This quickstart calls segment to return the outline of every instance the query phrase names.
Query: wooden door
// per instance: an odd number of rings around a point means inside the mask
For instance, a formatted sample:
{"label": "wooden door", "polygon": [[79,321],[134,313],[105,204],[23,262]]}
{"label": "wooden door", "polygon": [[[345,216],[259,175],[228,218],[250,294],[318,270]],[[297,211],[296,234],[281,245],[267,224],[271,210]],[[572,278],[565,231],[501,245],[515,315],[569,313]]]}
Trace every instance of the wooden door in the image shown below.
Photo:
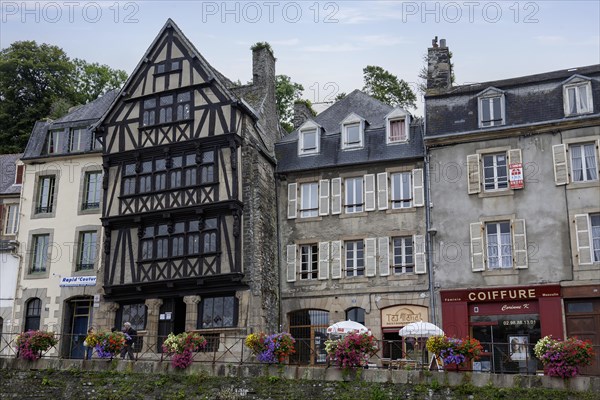
{"label": "wooden door", "polygon": [[600,376],[600,299],[580,299],[576,300],[565,300],[566,319],[567,337],[576,337],[583,340],[590,340],[595,347],[595,360],[592,365],[581,369],[581,375],[587,375]]}

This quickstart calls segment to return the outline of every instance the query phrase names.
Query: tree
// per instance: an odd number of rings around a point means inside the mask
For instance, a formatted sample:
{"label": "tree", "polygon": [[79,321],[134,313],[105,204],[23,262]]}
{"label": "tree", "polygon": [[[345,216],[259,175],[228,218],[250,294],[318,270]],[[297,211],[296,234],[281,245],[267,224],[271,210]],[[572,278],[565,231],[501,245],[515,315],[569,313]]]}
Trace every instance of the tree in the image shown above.
{"label": "tree", "polygon": [[35,41],[22,41],[14,43],[0,52],[0,153],[13,152],[18,152],[24,149],[35,121],[47,116],[54,102],[62,98],[69,98],[72,94],[68,76],[72,75],[74,67],[63,50],[56,46],[44,44],[38,46]]}
{"label": "tree", "polygon": [[71,106],[88,103],[110,89],[121,87],[128,75],[122,70],[114,70],[107,66],[76,59],[72,61],[63,50],[56,46],[45,44],[38,45],[35,41],[20,41],[12,44],[7,48],[0,51],[0,153],[17,152],[23,151],[35,122],[44,118],[58,118],[65,114]]}
{"label": "tree", "polygon": [[384,103],[394,106],[399,106],[407,108],[416,108],[416,96],[410,87],[408,83],[379,66],[368,66],[363,69],[363,75],[365,84],[363,90],[368,94]]}
{"label": "tree", "polygon": [[276,101],[280,124],[282,125],[287,132],[291,132],[293,129],[292,119],[293,121],[293,105],[296,100],[299,100],[304,89],[302,85],[291,81],[290,77],[286,75],[276,75]]}

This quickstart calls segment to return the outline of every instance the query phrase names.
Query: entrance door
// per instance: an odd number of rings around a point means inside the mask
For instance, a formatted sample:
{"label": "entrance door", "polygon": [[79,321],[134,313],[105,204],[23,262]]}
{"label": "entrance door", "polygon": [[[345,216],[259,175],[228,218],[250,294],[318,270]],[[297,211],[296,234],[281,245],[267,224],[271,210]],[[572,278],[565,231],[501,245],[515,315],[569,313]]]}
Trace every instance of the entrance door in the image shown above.
{"label": "entrance door", "polygon": [[171,333],[178,334],[185,331],[186,306],[182,297],[175,298],[163,299],[163,303],[160,308],[158,330],[158,339],[157,343],[158,347],[157,351],[162,353],[162,344],[166,338]]}
{"label": "entrance door", "polygon": [[[590,340],[594,346],[600,346],[600,299],[583,299],[575,300],[565,301],[567,337],[576,337],[582,340]],[[595,359],[592,365],[581,369],[581,375],[589,375],[600,376],[600,351],[596,351]]]}
{"label": "entrance door", "polygon": [[92,298],[81,299],[73,300],[69,302],[69,310],[72,316],[71,323],[71,329],[68,331],[70,335],[69,358],[83,359],[85,354],[85,348],[83,344],[87,335],[87,332],[92,310]]}

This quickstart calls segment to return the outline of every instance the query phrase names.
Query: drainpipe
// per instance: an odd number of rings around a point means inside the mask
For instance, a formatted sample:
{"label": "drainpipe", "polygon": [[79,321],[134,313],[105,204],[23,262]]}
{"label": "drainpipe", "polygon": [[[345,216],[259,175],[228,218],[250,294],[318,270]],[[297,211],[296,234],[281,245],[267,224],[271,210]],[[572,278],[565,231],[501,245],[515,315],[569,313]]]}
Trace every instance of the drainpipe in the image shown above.
{"label": "drainpipe", "polygon": [[281,279],[281,269],[282,267],[280,262],[281,258],[282,245],[281,242],[281,230],[280,228],[281,224],[279,210],[280,210],[279,203],[279,195],[278,193],[281,180],[279,174],[275,172],[274,174],[275,180],[275,186],[276,208],[275,206],[276,214],[276,229],[277,255],[276,259],[277,271],[277,277],[278,281],[277,290],[278,321],[279,331],[283,331],[282,322],[283,321],[282,314],[281,288],[282,284]]}
{"label": "drainpipe", "polygon": [[429,286],[428,288],[430,300],[429,304],[431,317],[431,322],[437,326],[435,293],[434,288],[433,258],[432,237],[434,233],[431,226],[431,213],[430,208],[431,204],[430,179],[429,167],[430,167],[429,153],[425,144],[426,122],[426,107],[424,107],[423,128],[423,146],[425,169],[424,167],[425,189],[425,208],[426,230],[426,242],[427,264]]}

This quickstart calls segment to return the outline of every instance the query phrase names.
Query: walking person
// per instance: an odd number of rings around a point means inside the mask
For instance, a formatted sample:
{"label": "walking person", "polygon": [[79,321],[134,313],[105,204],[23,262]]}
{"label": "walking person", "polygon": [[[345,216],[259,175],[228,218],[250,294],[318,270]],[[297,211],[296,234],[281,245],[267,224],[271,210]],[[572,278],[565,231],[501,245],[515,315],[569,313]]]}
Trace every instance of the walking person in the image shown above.
{"label": "walking person", "polygon": [[126,354],[127,354],[130,360],[134,361],[133,350],[134,346],[137,335],[137,331],[132,327],[130,322],[125,322],[124,325],[123,332],[125,335],[125,344],[121,352],[121,359],[124,359]]}

